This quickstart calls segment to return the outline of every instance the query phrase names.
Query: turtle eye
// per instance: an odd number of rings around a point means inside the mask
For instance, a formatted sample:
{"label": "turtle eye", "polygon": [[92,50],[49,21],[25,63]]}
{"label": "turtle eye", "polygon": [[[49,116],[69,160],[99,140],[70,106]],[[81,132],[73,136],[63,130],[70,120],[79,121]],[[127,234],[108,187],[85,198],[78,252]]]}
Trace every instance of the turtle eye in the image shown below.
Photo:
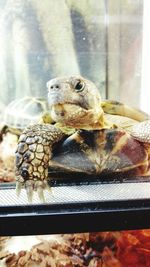
{"label": "turtle eye", "polygon": [[74,87],[77,92],[81,92],[84,88],[85,85],[84,82],[80,81],[78,81],[75,86],[76,87]]}
{"label": "turtle eye", "polygon": [[28,170],[24,168],[24,169],[21,170],[21,175],[26,181],[29,177],[29,173]]}

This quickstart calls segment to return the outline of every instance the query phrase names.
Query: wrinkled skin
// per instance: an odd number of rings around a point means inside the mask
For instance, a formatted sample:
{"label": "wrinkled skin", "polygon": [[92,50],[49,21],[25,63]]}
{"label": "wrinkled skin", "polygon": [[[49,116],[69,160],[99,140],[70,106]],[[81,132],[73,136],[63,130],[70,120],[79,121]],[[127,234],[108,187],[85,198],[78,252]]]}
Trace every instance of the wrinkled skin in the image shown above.
{"label": "wrinkled skin", "polygon": [[[47,83],[48,91],[48,101],[52,119],[56,122],[54,125],[44,124],[38,124],[27,127],[20,137],[16,154],[16,166],[17,188],[19,192],[21,187],[25,186],[29,199],[32,199],[33,190],[37,190],[41,199],[44,199],[43,191],[47,186],[48,172],[48,168],[57,169],[63,172],[74,173],[79,173],[93,175],[111,175],[115,173],[140,176],[149,174],[149,149],[148,138],[146,139],[145,134],[146,128],[143,129],[145,140],[141,140],[142,133],[140,133],[136,139],[130,134],[113,123],[109,122],[105,119],[104,112],[101,106],[101,98],[98,90],[93,83],[79,76],[72,77],[64,77],[53,79]],[[134,125],[134,135],[138,134]],[[66,132],[66,127],[73,133]],[[147,120],[147,125],[150,123]],[[132,129],[129,130],[132,134]]]}

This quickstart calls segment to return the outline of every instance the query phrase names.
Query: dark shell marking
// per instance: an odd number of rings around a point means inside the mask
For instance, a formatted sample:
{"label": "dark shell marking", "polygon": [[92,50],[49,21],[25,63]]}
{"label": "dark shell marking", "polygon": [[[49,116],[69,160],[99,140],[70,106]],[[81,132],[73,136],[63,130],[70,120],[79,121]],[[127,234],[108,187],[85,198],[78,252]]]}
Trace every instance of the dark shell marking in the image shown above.
{"label": "dark shell marking", "polygon": [[129,171],[133,169],[135,169],[137,175],[141,175],[141,173],[139,169],[140,166],[143,166],[143,163],[147,162],[148,156],[147,152],[142,144],[136,140],[129,134],[126,131],[117,129],[112,129],[114,130],[107,130],[99,131],[96,138],[97,148],[98,153],[97,156],[99,159],[100,166],[99,167],[99,172],[123,172],[128,170]]}
{"label": "dark shell marking", "polygon": [[[148,161],[148,154],[143,144],[136,140],[126,132],[123,130],[115,129],[110,130],[92,131],[80,131],[71,136],[64,141],[55,152],[53,158],[57,162],[63,165],[61,166],[67,167],[74,168],[74,170],[91,174],[99,175],[104,174],[127,172],[129,176],[130,174],[139,176],[145,174],[149,169],[147,165]],[[91,144],[90,141],[90,135],[91,137]]]}

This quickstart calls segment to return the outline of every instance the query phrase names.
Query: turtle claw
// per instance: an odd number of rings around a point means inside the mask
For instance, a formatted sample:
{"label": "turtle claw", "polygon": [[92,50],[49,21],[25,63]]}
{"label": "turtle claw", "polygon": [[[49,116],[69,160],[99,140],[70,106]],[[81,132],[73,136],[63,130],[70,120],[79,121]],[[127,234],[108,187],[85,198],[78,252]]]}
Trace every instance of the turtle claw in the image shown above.
{"label": "turtle claw", "polygon": [[33,195],[34,185],[33,181],[30,180],[25,182],[25,187],[27,196],[29,203],[32,203]]}
{"label": "turtle claw", "polygon": [[39,181],[29,180],[25,182],[25,187],[28,199],[29,202],[32,203],[33,195],[34,191],[37,191],[38,196],[40,200],[40,201],[45,203],[44,191],[46,187],[46,183],[43,181]]}
{"label": "turtle claw", "polygon": [[46,201],[45,202],[44,191],[43,189],[40,185],[37,189],[37,191],[40,201],[45,203]]}
{"label": "turtle claw", "polygon": [[53,194],[53,192],[51,187],[47,182],[46,189],[50,194]]}
{"label": "turtle claw", "polygon": [[34,189],[37,191],[39,199],[41,200],[39,201],[45,202],[44,191],[47,186],[47,183],[44,181],[36,181],[34,185]]}
{"label": "turtle claw", "polygon": [[16,183],[16,193],[17,197],[19,197],[21,192],[22,187],[22,183],[18,181]]}
{"label": "turtle claw", "polygon": [[28,198],[28,202],[32,204],[33,196],[34,191],[37,191],[38,196],[41,202],[43,203],[47,202],[45,200],[44,194],[44,190],[47,189],[48,191],[48,187],[47,182],[43,181],[40,181],[28,180],[24,182],[18,181],[16,181],[16,193],[19,198],[21,191],[22,188],[25,188],[27,197]]}

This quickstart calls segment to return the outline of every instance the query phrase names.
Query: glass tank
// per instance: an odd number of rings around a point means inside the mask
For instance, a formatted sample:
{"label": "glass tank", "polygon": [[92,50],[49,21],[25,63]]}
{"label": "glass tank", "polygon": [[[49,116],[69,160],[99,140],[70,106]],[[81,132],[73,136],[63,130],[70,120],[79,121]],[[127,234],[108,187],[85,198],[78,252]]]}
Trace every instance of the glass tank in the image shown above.
{"label": "glass tank", "polygon": [[80,1],[70,0],[0,0],[0,88],[0,250],[0,266],[85,266],[148,267],[150,259],[149,243],[150,239],[149,225],[150,211],[150,165],[149,161],[150,141],[149,135],[150,123],[150,110],[148,84],[149,80],[148,65],[150,41],[149,34],[149,2],[145,0],[84,0]]}

